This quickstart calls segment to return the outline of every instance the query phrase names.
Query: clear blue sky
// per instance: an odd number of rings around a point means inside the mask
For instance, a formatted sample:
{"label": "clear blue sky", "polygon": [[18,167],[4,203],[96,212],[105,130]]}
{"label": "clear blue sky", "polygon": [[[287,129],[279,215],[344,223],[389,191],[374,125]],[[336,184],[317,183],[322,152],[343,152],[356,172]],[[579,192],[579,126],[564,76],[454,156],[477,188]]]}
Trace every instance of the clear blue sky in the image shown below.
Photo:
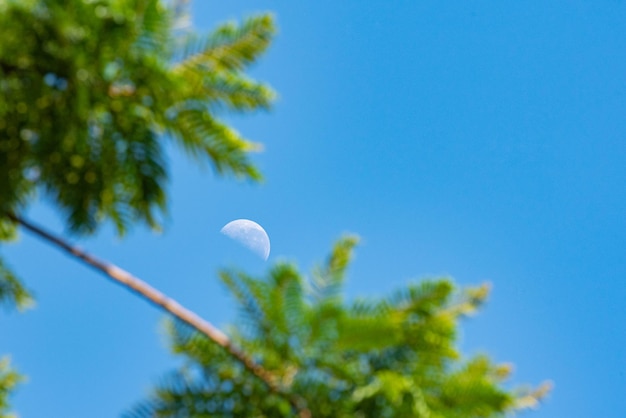
{"label": "clear blue sky", "polygon": [[[228,2],[195,1],[193,18],[198,29],[208,30],[218,22],[265,9],[276,13],[281,33],[252,74],[271,83],[281,95],[272,112],[230,119],[243,134],[265,144],[265,152],[255,157],[267,179],[261,186],[216,179],[211,171],[195,169],[181,154],[171,152],[171,219],[160,237],[140,228],[121,241],[107,229],[94,238],[80,240],[81,245],[144,278],[220,326],[232,321],[236,311],[214,274],[219,267],[237,265],[257,273],[269,266],[219,234],[222,225],[241,216],[261,223],[270,235],[273,249],[268,263],[281,259],[295,260],[305,271],[325,256],[333,240],[347,230],[364,238],[349,277],[348,296],[385,294],[412,279],[451,274],[460,284],[493,283],[491,300],[479,315],[463,323],[461,346],[466,354],[486,352],[499,361],[513,362],[517,368],[512,383],[556,382],[554,392],[540,410],[523,415],[538,418],[622,418],[626,416],[626,110],[626,3],[618,1],[366,1],[266,2],[233,0]],[[38,295],[38,308],[23,315],[2,315],[0,347],[31,380],[18,391],[14,404],[23,417],[112,418],[145,396],[152,383],[175,365],[159,327],[162,314],[132,295],[24,233],[20,243],[1,249]],[[63,227],[51,207],[41,204],[29,211],[30,218],[59,232]]]}

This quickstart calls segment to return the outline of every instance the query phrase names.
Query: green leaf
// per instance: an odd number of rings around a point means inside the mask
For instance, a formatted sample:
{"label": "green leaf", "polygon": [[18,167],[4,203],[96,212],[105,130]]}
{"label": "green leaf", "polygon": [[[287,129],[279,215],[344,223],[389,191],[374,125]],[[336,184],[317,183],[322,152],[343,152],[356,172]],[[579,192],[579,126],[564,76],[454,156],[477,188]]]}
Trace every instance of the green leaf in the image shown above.
{"label": "green leaf", "polygon": [[202,109],[190,108],[179,111],[174,118],[174,123],[170,128],[173,136],[191,156],[200,161],[208,157],[216,171],[221,174],[232,174],[236,177],[260,180],[261,175],[249,160],[248,153],[259,150],[260,146],[241,137],[238,132],[215,120],[209,113]]}
{"label": "green leaf", "polygon": [[345,278],[345,274],[354,254],[354,249],[360,240],[357,235],[346,235],[338,240],[334,246],[324,265],[315,269],[312,276],[310,290],[313,298],[319,302],[323,301],[332,302],[340,302],[341,291]]}
{"label": "green leaf", "polygon": [[12,369],[10,365],[10,361],[8,357],[0,358],[0,418],[16,418],[16,415],[9,413],[9,397],[11,393],[20,382],[24,380],[24,378]]}
{"label": "green leaf", "polygon": [[230,22],[221,26],[207,37],[191,36],[187,38],[178,58],[180,62],[174,67],[174,71],[181,71],[185,68],[205,68],[215,71],[240,71],[255,61],[268,47],[276,31],[273,18],[270,13],[246,19],[244,23],[239,26],[234,22]]}
{"label": "green leaf", "polygon": [[0,257],[0,303],[8,307],[16,307],[21,311],[34,305],[34,300],[29,292],[22,283],[9,268]]}

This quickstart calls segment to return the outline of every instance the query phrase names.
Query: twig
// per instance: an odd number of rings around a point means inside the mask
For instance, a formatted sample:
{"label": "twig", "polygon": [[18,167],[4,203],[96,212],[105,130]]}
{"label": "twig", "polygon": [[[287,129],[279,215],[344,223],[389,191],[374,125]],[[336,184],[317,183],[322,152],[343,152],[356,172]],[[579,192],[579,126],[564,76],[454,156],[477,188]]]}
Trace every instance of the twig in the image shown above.
{"label": "twig", "polygon": [[213,325],[182,305],[145,282],[113,264],[99,259],[68,243],[61,238],[56,236],[12,213],[7,213],[7,217],[44,240],[56,246],[105,275],[110,279],[126,288],[157,307],[166,311],[175,317],[191,326],[214,342],[222,347],[248,370],[265,384],[269,390],[285,397],[296,411],[301,418],[310,418],[310,413],[303,403],[303,398],[284,393],[277,384],[275,376],[260,365],[254,362],[249,356],[233,345],[229,337]]}

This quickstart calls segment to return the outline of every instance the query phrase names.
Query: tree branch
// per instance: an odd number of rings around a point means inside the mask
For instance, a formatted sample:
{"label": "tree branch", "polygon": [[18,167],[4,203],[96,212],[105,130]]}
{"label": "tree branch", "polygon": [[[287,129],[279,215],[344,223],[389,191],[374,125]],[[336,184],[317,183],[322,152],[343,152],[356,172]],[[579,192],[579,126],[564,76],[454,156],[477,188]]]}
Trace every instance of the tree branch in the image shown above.
{"label": "tree branch", "polygon": [[284,392],[277,384],[277,380],[273,374],[255,362],[245,353],[233,345],[229,337],[213,325],[182,305],[145,282],[113,264],[99,259],[68,243],[61,238],[56,236],[12,213],[7,213],[7,217],[42,239],[56,246],[105,275],[111,280],[133,292],[145,300],[191,326],[214,342],[222,347],[251,373],[262,381],[270,391],[278,394],[286,398],[301,418],[310,418],[310,413],[304,403],[302,398]]}

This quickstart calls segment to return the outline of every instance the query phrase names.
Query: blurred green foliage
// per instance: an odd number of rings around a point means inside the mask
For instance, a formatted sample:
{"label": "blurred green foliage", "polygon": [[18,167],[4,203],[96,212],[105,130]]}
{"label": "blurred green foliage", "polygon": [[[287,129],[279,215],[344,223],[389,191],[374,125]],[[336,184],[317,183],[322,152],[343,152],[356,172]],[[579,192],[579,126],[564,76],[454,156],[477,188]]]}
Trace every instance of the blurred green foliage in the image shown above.
{"label": "blurred green foliage", "polygon": [[[112,221],[120,235],[132,225],[142,221],[154,228],[159,228],[159,217],[166,213],[167,164],[163,151],[169,140],[182,147],[197,163],[210,163],[217,173],[255,180],[261,177],[248,155],[260,146],[245,139],[216,117],[222,111],[249,111],[268,108],[275,94],[270,88],[247,77],[244,72],[267,48],[275,31],[271,15],[262,15],[248,19],[242,25],[226,24],[205,37],[188,30],[174,37],[175,15],[160,0],[0,0],[0,242],[16,239],[16,225],[3,214],[23,212],[40,192],[65,213],[70,232],[92,233],[105,221]],[[29,292],[0,258],[0,302],[25,306],[32,300]]]}
{"label": "blurred green foliage", "polygon": [[[218,115],[224,111],[251,111],[268,108],[275,95],[269,87],[246,76],[245,71],[267,48],[276,30],[271,15],[254,16],[241,24],[227,23],[209,35],[177,30],[174,10],[162,0],[0,0],[0,242],[16,239],[16,225],[4,215],[23,212],[39,194],[51,201],[65,215],[69,231],[77,233],[94,233],[103,222],[111,221],[120,235],[138,221],[157,229],[167,209],[167,166],[164,151],[169,141],[182,148],[198,163],[211,165],[217,173],[255,181],[262,177],[249,158],[259,147],[219,120]],[[31,304],[33,296],[0,258],[0,304],[22,308]],[[4,394],[11,386],[0,386],[0,394]]]}
{"label": "blurred green foliage", "polygon": [[[461,318],[474,312],[486,299],[489,289],[487,285],[458,291],[447,278],[410,285],[387,298],[346,302],[342,296],[346,271],[357,239],[347,236],[337,243],[325,264],[314,270],[307,279],[292,264],[278,263],[265,278],[258,279],[237,271],[222,271],[221,278],[240,307],[241,318],[230,331],[239,346],[275,376],[277,384],[290,396],[296,397],[309,411],[312,417],[390,417],[457,418],[499,417],[523,407],[534,406],[547,390],[547,385],[534,390],[506,389],[503,383],[512,370],[510,365],[493,363],[485,355],[463,359],[455,348],[457,329]],[[170,417],[288,417],[297,415],[285,398],[272,393],[220,347],[183,323],[167,322],[174,352],[186,359],[184,366],[164,378],[150,399],[126,414],[125,418]]]}
{"label": "blurred green foliage", "polygon": [[8,359],[7,357],[0,359],[0,418],[13,418],[16,416],[8,412],[9,406],[8,397],[13,389],[23,378],[12,369]]}
{"label": "blurred green foliage", "polygon": [[[120,236],[138,222],[157,229],[167,209],[167,166],[164,151],[169,141],[185,150],[194,161],[210,165],[219,174],[256,181],[261,178],[249,155],[260,148],[219,120],[220,112],[243,112],[269,108],[275,95],[269,87],[248,77],[245,72],[269,46],[276,29],[270,15],[253,16],[239,25],[229,22],[207,36],[177,29],[174,12],[162,0],[0,0],[0,243],[16,238],[15,224],[2,214],[23,212],[40,194],[52,202],[65,216],[70,232],[93,233],[105,222],[112,222]],[[174,351],[186,358],[186,365],[165,378],[150,398],[126,415],[130,417],[283,417],[295,414],[286,397],[295,397],[315,417],[401,417],[462,418],[499,416],[520,407],[533,406],[546,389],[513,392],[502,385],[510,366],[495,365],[484,355],[463,360],[454,345],[459,319],[475,311],[489,293],[485,286],[459,291],[447,279],[414,284],[388,298],[347,303],[342,298],[344,279],[356,239],[350,236],[338,242],[327,261],[306,278],[292,264],[277,264],[263,280],[235,271],[222,271],[221,278],[237,300],[243,317],[230,332],[237,346],[274,375],[283,394],[273,393],[221,348],[188,326],[171,322],[169,328]],[[22,308],[33,302],[30,293],[0,258],[0,304]],[[20,379],[4,359],[0,364],[0,418],[7,416],[7,396]]]}
{"label": "blurred green foliage", "polygon": [[[185,33],[178,37],[172,36],[172,13],[158,0],[1,0],[0,6],[0,210],[17,212],[26,207],[39,189],[66,214],[69,227],[75,232],[92,232],[105,220],[112,220],[120,234],[136,221],[143,221],[153,227],[158,227],[158,214],[166,209],[167,168],[163,152],[167,140],[171,139],[186,150],[198,162],[210,162],[217,172],[258,181],[261,176],[249,159],[249,153],[259,148],[218,120],[215,115],[223,108],[240,112],[269,107],[274,95],[270,88],[245,76],[244,70],[258,58],[268,46],[274,32],[274,23],[269,15],[254,17],[240,25],[226,24],[207,36]],[[11,226],[5,224],[0,229],[4,238],[11,236]]]}
{"label": "blurred green foliage", "polygon": [[15,415],[8,413],[9,404],[8,403],[8,396],[11,391],[23,378],[14,371],[10,366],[9,359],[3,357],[0,361],[0,418],[14,418]]}

